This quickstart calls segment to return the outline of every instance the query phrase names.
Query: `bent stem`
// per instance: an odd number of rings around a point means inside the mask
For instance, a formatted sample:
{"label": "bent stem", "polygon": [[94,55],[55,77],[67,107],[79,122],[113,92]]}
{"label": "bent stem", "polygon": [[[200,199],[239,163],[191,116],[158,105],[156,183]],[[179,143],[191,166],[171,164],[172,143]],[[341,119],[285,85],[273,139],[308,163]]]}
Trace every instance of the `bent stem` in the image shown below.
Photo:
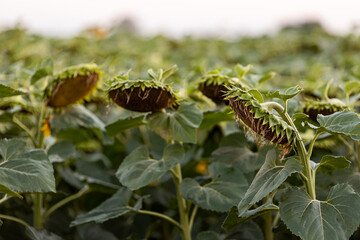
{"label": "bent stem", "polygon": [[285,110],[279,103],[273,102],[269,102],[267,103],[263,103],[262,105],[270,110],[275,109],[273,110],[277,111],[282,119],[293,128],[296,138],[296,148],[297,150],[303,166],[303,172],[306,179],[304,179],[307,192],[313,200],[316,199],[315,186],[314,171],[311,169],[310,164],[310,156],[308,156],[304,143],[297,128],[296,127],[291,118]]}
{"label": "bent stem", "polygon": [[55,204],[44,213],[42,218],[43,218],[44,221],[56,210],[69,202],[81,197],[82,196],[90,192],[91,191],[88,186],[86,186],[83,188],[78,192],[77,193],[70,196],[62,200]]}
{"label": "bent stem", "polygon": [[136,213],[144,214],[158,217],[163,219],[173,224],[182,231],[182,226],[176,221],[170,217],[160,213],[146,210],[139,210],[137,211],[133,211]]}
{"label": "bent stem", "polygon": [[18,218],[11,216],[0,214],[0,219],[5,219],[13,221],[21,224],[26,227],[29,227],[29,224],[22,220]]}

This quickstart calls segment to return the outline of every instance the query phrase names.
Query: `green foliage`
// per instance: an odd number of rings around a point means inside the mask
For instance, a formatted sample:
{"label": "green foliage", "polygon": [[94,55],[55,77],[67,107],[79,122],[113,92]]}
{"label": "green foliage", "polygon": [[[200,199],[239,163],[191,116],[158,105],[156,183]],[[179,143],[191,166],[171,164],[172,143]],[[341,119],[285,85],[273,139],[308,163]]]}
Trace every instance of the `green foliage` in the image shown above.
{"label": "green foliage", "polygon": [[14,96],[21,95],[25,94],[25,92],[11,88],[11,87],[1,84],[0,85],[0,98],[10,97]]}
{"label": "green foliage", "polygon": [[125,186],[133,190],[135,190],[145,186],[158,179],[177,164],[183,160],[184,156],[184,152],[182,146],[179,144],[172,144],[174,145],[169,145],[165,148],[164,153],[161,159],[159,160],[152,159],[149,155],[148,149],[146,147],[142,146],[134,150],[131,154],[126,157],[120,166],[116,173],[116,175],[120,182]]}
{"label": "green foliage", "polygon": [[360,223],[360,198],[348,184],[341,184],[332,187],[325,201],[313,200],[309,196],[304,190],[296,188],[291,189],[284,194],[284,198],[280,203],[280,216],[290,230],[296,235],[305,240],[314,239],[324,240],[341,239],[349,239],[352,233],[356,230]]}
{"label": "green foliage", "polygon": [[244,215],[252,205],[256,203],[261,200],[281,185],[292,173],[299,172],[302,170],[302,167],[298,160],[292,158],[287,160],[283,166],[276,164],[277,157],[275,151],[271,149],[266,156],[265,163],[258,172],[255,177],[253,181],[246,192],[244,197],[238,205],[238,213],[240,217]]}
{"label": "green foliage", "polygon": [[149,127],[155,132],[165,139],[169,141],[173,140],[186,143],[196,143],[197,139],[197,129],[202,121],[203,116],[201,111],[192,103],[182,102],[180,106],[177,110],[172,110],[159,112],[151,114],[148,118],[149,120]]}
{"label": "green foliage", "polygon": [[210,182],[202,186],[193,179],[184,179],[180,186],[181,195],[187,200],[192,201],[202,208],[214,211],[224,212],[228,211],[232,206],[236,205],[243,196],[248,185],[247,181],[240,170],[223,163],[214,163],[209,166],[209,173],[212,179]]}

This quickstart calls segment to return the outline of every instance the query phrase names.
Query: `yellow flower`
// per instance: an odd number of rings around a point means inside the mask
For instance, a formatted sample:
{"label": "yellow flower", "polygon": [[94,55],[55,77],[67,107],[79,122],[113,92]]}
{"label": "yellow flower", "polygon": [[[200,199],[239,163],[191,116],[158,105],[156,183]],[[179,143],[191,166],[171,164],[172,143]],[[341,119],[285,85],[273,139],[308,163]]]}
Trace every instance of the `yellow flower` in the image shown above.
{"label": "yellow flower", "polygon": [[207,165],[208,166],[206,162],[202,161],[200,161],[196,166],[196,172],[204,174],[207,169]]}
{"label": "yellow flower", "polygon": [[48,119],[44,119],[42,120],[43,124],[42,128],[41,129],[41,130],[44,134],[47,138],[48,137],[51,135],[51,131],[50,120],[51,120],[53,116],[51,115]]}

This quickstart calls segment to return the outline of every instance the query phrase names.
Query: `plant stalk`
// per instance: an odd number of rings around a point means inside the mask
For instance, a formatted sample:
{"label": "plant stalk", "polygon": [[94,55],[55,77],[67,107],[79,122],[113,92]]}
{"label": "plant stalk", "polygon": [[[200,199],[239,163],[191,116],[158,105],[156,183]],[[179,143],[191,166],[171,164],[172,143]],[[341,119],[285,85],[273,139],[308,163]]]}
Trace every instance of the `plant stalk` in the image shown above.
{"label": "plant stalk", "polygon": [[18,218],[11,216],[0,214],[0,219],[5,219],[13,221],[21,224],[26,227],[29,227],[29,224],[22,220]]}
{"label": "plant stalk", "polygon": [[180,164],[177,164],[174,169],[174,171],[176,174],[176,176],[173,175],[174,180],[176,189],[178,205],[179,209],[180,221],[182,232],[181,230],[182,239],[185,240],[191,240],[191,230],[189,220],[189,214],[186,203],[185,199],[181,196],[180,191],[180,184],[182,180],[182,175],[181,168]]}
{"label": "plant stalk", "polygon": [[60,201],[55,204],[44,213],[42,218],[45,220],[55,211],[59,208],[71,201],[72,201],[82,196],[91,191],[88,186],[83,187],[80,191],[75,194],[72,195]]}
{"label": "plant stalk", "polygon": [[357,156],[356,157],[356,161],[359,173],[360,171],[360,143],[359,141],[355,141],[356,145]]}
{"label": "plant stalk", "polygon": [[163,219],[173,224],[177,227],[182,231],[182,226],[176,221],[170,217],[160,213],[146,210],[137,210],[139,211],[134,211],[137,213],[149,215],[155,216]]}
{"label": "plant stalk", "polygon": [[272,212],[268,212],[268,213],[263,214],[264,222],[264,234],[265,240],[272,240],[274,239],[274,235],[272,230],[273,226],[272,216]]}
{"label": "plant stalk", "polygon": [[43,203],[43,195],[40,193],[35,193],[35,197],[33,213],[34,217],[34,227],[38,229],[42,229],[43,227],[42,209]]}
{"label": "plant stalk", "polygon": [[304,144],[299,132],[293,122],[291,118],[281,105],[275,102],[269,102],[267,103],[261,104],[269,109],[273,109],[277,111],[283,120],[293,128],[296,138],[296,147],[304,169],[304,174],[306,177],[305,184],[307,192],[310,196],[312,199],[316,199],[315,186],[315,182],[314,175],[313,171],[310,166],[310,162],[308,158],[307,157],[307,152]]}

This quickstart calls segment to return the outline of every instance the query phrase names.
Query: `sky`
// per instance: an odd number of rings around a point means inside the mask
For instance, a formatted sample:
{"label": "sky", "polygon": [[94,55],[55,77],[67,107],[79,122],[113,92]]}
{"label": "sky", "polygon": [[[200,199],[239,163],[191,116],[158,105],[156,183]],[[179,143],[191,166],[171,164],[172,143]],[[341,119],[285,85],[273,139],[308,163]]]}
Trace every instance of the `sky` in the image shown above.
{"label": "sky", "polygon": [[31,31],[52,36],[72,36],[87,27],[96,25],[101,26],[108,26],[125,18],[134,19],[140,32],[147,35],[161,33],[175,37],[189,34],[198,35],[215,35],[226,36],[247,35],[259,35],[276,31],[284,24],[298,23],[308,20],[320,21],[330,32],[345,34],[356,26],[360,26],[360,0],[343,0],[339,1],[329,0],[304,0],[300,1],[288,0],[216,0],[104,0],[14,0],[8,1],[0,0],[0,29],[20,23]]}

